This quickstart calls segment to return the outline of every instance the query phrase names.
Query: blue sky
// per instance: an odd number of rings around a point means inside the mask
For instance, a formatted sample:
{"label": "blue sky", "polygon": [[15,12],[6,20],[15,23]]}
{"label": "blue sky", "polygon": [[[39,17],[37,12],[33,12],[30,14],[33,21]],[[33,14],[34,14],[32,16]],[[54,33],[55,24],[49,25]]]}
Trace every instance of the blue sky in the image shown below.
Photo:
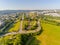
{"label": "blue sky", "polygon": [[37,9],[60,9],[60,0],[0,0],[0,10],[29,10],[34,9],[32,10]]}

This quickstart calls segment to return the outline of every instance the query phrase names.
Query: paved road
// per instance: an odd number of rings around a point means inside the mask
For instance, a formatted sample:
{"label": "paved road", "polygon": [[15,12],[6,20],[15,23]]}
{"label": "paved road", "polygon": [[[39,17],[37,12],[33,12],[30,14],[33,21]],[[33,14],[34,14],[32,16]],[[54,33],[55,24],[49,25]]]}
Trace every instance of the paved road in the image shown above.
{"label": "paved road", "polygon": [[25,31],[27,30],[22,30],[22,24],[24,19],[24,15],[23,14],[22,19],[20,27],[20,30],[17,32],[13,32],[7,33],[3,35],[0,36],[0,37],[7,36],[13,34],[19,34],[17,33],[22,34],[33,33],[35,33],[39,31],[40,31],[41,27],[40,25],[40,21],[38,19],[37,25],[38,23],[38,28],[35,30]]}
{"label": "paved road", "polygon": [[35,30],[25,31],[27,30],[22,30],[22,25],[24,22],[23,23],[24,18],[24,14],[23,14],[21,23],[19,33],[24,34],[30,33],[34,33],[40,31],[40,28],[41,30],[39,19],[37,23],[38,24],[38,28]]}
{"label": "paved road", "polygon": [[23,14],[20,27],[19,33],[20,31],[22,33],[23,32],[22,27],[23,22],[24,18],[24,14]]}

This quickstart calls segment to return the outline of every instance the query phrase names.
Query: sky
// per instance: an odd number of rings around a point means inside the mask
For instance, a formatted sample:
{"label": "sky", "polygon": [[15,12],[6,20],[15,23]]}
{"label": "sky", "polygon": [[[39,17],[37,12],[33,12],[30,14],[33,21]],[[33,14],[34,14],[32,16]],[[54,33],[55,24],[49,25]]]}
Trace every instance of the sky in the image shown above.
{"label": "sky", "polygon": [[41,9],[39,10],[44,9],[60,9],[60,0],[0,0],[0,10],[38,10]]}

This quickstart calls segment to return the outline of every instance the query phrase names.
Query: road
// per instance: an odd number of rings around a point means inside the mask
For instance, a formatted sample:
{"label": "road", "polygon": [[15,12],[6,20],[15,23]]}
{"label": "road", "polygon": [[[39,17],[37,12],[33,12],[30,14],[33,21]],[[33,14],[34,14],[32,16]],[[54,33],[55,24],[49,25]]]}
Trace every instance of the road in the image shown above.
{"label": "road", "polygon": [[23,14],[21,22],[20,28],[19,32],[22,33],[23,32],[22,27],[23,22],[24,18],[24,14]]}
{"label": "road", "polygon": [[35,30],[25,31],[27,30],[22,30],[22,24],[24,19],[24,15],[23,14],[22,19],[20,27],[20,30],[17,32],[13,32],[7,33],[3,35],[0,36],[0,37],[7,36],[13,34],[24,34],[31,33],[35,33],[41,30],[40,21],[38,19],[37,25],[38,23],[38,28]]}

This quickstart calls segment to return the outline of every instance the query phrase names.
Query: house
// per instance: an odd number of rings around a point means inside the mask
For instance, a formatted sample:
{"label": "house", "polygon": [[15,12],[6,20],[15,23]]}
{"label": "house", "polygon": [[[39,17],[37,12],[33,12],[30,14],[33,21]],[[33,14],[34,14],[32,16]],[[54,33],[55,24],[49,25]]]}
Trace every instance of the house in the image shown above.
{"label": "house", "polygon": [[5,22],[1,20],[0,21],[0,27],[3,26],[4,26]]}

